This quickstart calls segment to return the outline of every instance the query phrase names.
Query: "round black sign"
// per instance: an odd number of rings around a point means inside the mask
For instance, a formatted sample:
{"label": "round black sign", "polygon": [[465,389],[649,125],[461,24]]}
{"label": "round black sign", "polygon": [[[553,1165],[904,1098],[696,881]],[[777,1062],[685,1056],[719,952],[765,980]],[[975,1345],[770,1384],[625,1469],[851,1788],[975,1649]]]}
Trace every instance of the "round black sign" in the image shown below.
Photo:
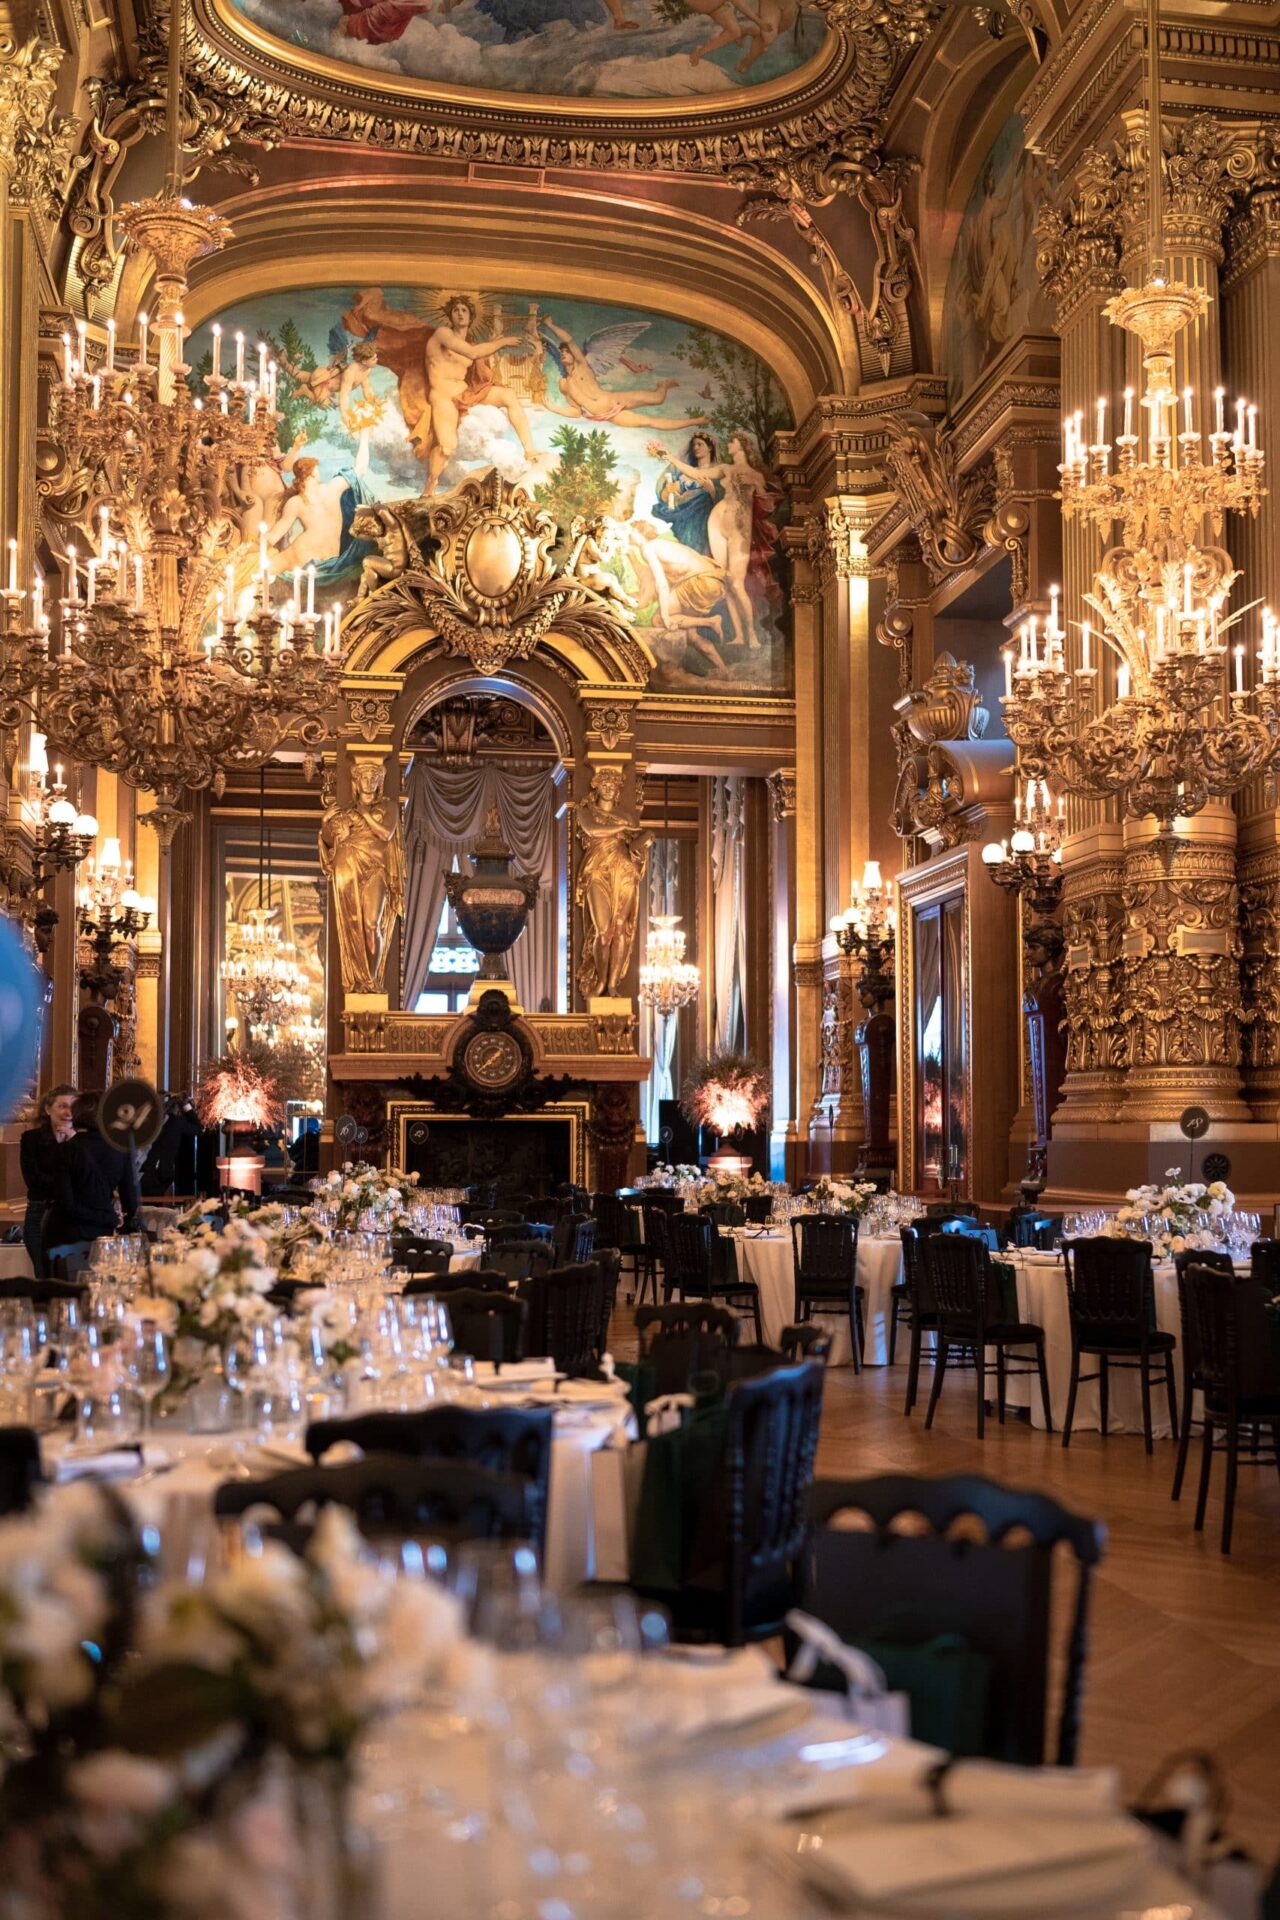
{"label": "round black sign", "polygon": [[352,1115],[345,1113],[339,1117],[335,1125],[335,1138],[339,1145],[348,1146],[356,1142],[358,1131],[358,1124]]}
{"label": "round black sign", "polygon": [[430,1137],[430,1127],[426,1122],[418,1120],[411,1123],[408,1130],[408,1137],[411,1144],[416,1145],[426,1144]]}
{"label": "round black sign", "polygon": [[1185,1109],[1180,1117],[1179,1125],[1184,1137],[1191,1141],[1203,1138],[1210,1128],[1211,1121],[1209,1113],[1202,1106],[1194,1105]]}
{"label": "round black sign", "polygon": [[159,1133],[164,1117],[163,1101],[153,1084],[141,1079],[126,1079],[118,1082],[104,1092],[98,1106],[98,1125],[103,1137],[118,1149],[128,1151],[147,1148]]}

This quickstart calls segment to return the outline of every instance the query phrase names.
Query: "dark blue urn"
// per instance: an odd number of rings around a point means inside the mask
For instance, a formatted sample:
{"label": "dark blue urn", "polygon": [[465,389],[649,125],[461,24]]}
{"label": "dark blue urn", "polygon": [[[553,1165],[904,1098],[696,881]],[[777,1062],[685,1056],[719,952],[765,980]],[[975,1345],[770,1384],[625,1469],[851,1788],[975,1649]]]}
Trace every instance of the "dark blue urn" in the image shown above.
{"label": "dark blue urn", "polygon": [[484,834],[471,852],[472,873],[453,872],[445,876],[446,893],[464,935],[472,947],[484,955],[478,979],[502,980],[508,977],[500,957],[510,949],[523,930],[528,913],[537,903],[540,881],[537,875],[512,873],[512,850],[503,842],[497,808],[491,807],[486,816]]}

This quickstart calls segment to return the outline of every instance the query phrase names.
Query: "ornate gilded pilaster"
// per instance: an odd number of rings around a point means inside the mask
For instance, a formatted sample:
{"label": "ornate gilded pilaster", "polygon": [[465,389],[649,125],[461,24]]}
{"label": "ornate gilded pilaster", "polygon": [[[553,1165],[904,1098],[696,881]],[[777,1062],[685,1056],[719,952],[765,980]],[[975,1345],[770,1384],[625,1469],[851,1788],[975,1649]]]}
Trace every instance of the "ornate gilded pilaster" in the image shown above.
{"label": "ornate gilded pilaster", "polygon": [[1112,830],[1074,860],[1065,849],[1062,907],[1063,939],[1063,998],[1066,1023],[1066,1078],[1062,1099],[1053,1116],[1053,1133],[1058,1138],[1073,1125],[1115,1121],[1123,1098],[1126,1039],[1120,1016],[1124,974],[1124,861],[1118,830]]}
{"label": "ornate gilded pilaster", "polygon": [[1241,942],[1236,874],[1234,818],[1225,806],[1211,806],[1189,823],[1190,837],[1177,844],[1170,861],[1155,843],[1152,821],[1127,823],[1124,869],[1125,966],[1120,1015],[1127,1067],[1123,1119],[1144,1122],[1174,1121],[1189,1103],[1203,1104],[1214,1120],[1245,1120],[1250,1116],[1241,1095],[1241,1027],[1245,1012],[1240,989]]}

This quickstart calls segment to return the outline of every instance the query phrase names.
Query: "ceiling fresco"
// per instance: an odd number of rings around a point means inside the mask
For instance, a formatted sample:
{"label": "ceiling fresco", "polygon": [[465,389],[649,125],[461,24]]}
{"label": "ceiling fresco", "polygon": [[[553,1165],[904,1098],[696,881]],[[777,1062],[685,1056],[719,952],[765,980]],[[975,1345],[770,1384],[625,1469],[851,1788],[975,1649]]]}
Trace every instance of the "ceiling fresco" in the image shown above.
{"label": "ceiling fresco", "polygon": [[446,87],[510,94],[654,101],[703,98],[711,103],[794,73],[822,49],[825,28],[819,9],[800,0],[233,0],[234,9],[282,42],[350,65]]}
{"label": "ceiling fresco", "polygon": [[[265,295],[216,315],[226,346],[241,331],[252,352],[262,340],[280,366],[280,457],[273,465],[240,476],[244,532],[255,541],[264,522],[273,572],[317,564],[317,601],[351,603],[373,548],[353,531],[358,507],[428,494],[441,496],[468,476],[493,467],[527,487],[565,530],[578,515],[603,519],[605,562],[621,583],[630,620],[655,653],[655,690],[781,694],[790,688],[779,544],[782,489],[765,453],[775,432],[792,424],[787,402],[771,370],[750,350],[720,334],[655,312],[551,295],[344,286]],[[187,349],[197,378],[210,367],[213,315]]]}

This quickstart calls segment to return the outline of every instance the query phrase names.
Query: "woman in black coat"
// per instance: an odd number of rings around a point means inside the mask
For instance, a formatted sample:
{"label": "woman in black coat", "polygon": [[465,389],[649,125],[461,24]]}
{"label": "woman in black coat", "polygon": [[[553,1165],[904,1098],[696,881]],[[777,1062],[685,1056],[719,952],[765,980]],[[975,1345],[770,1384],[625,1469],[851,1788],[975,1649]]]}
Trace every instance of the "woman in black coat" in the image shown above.
{"label": "woman in black coat", "polygon": [[24,1131],[20,1138],[20,1168],[27,1192],[27,1206],[22,1235],[36,1278],[44,1276],[44,1249],[43,1228],[46,1216],[58,1193],[60,1160],[62,1144],[71,1140],[73,1131],[72,1112],[77,1090],[69,1085],[58,1085],[45,1094],[41,1102],[41,1119],[37,1125]]}
{"label": "woman in black coat", "polygon": [[117,1234],[122,1223],[127,1231],[139,1208],[139,1191],[133,1157],[111,1145],[97,1130],[98,1094],[81,1094],[71,1111],[76,1135],[59,1149],[58,1192],[43,1229],[46,1249]]}

